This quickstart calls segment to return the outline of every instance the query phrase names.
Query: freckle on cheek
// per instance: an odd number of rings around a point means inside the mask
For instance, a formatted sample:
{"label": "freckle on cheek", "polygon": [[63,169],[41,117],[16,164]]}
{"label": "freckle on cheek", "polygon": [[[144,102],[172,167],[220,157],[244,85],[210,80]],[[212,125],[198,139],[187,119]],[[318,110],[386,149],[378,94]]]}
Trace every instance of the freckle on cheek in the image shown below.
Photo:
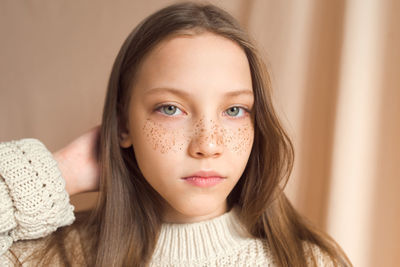
{"label": "freckle on cheek", "polygon": [[251,148],[253,140],[253,128],[251,125],[247,125],[234,130],[229,130],[229,132],[227,135],[226,139],[227,145],[231,151],[233,151],[239,154],[241,154],[249,151]]}
{"label": "freckle on cheek", "polygon": [[[178,130],[166,128],[164,125],[153,121],[148,118],[142,129],[148,143],[153,149],[158,151],[163,154],[172,152],[176,153],[185,149],[187,144],[191,142],[194,136],[203,135],[205,130],[203,126],[203,121],[202,119],[196,124],[193,132],[188,134]],[[212,130],[202,141],[206,142],[213,140],[218,145],[224,146],[229,150],[239,154],[248,152],[252,144],[254,131],[251,124],[247,124],[235,129],[226,129],[214,123],[212,126]]]}
{"label": "freckle on cheek", "polygon": [[163,154],[173,151],[175,152],[183,149],[177,145],[177,141],[179,137],[179,133],[177,131],[166,128],[161,124],[147,119],[142,129],[146,137],[146,141],[151,145],[152,149],[158,151]]}

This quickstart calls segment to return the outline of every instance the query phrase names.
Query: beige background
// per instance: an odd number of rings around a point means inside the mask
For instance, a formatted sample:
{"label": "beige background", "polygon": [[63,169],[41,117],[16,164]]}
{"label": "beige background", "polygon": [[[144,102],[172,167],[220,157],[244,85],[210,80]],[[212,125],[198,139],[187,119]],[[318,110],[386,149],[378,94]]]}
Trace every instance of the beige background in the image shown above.
{"label": "beige background", "polygon": [[[330,233],[342,246],[356,266],[398,266],[400,262],[400,140],[400,62],[400,0],[342,0],[330,1],[308,0],[298,1],[280,0],[223,0],[213,2],[231,12],[256,39],[272,75],[275,100],[283,121],[295,143],[296,163],[287,192],[296,207],[311,220]],[[51,151],[55,151],[100,122],[107,81],[113,61],[126,36],[141,19],[172,1],[151,0],[141,1],[21,1],[1,0],[0,5],[0,124],[0,142],[27,137],[37,138],[44,142]],[[78,209],[91,207],[86,194],[71,199]]]}

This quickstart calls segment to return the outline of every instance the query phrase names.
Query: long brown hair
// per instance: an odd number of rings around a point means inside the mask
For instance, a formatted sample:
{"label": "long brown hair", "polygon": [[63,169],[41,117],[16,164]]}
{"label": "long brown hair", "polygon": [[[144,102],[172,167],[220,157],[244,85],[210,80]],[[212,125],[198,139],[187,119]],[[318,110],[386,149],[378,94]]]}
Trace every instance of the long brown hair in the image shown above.
{"label": "long brown hair", "polygon": [[56,254],[60,255],[65,266],[72,264],[72,249],[66,243],[65,238],[72,229],[79,229],[85,263],[89,266],[146,266],[149,262],[156,244],[162,222],[160,217],[162,198],[146,181],[138,166],[132,149],[120,148],[119,137],[127,118],[127,109],[135,77],[140,64],[153,47],[165,39],[178,35],[196,35],[206,31],[214,33],[234,41],[241,47],[247,56],[250,67],[254,97],[254,121],[255,135],[252,150],[246,167],[239,181],[227,198],[229,208],[237,204],[240,208],[239,218],[250,234],[255,238],[263,239],[273,255],[273,259],[278,266],[307,266],[310,257],[315,264],[311,248],[315,247],[337,266],[351,266],[351,263],[335,241],[326,234],[317,230],[295,211],[283,192],[293,166],[294,155],[293,146],[277,117],[271,99],[271,84],[268,72],[251,38],[230,14],[218,7],[208,3],[188,2],[178,2],[153,13],[141,22],[129,35],[122,46],[112,68],[103,113],[99,149],[99,161],[101,168],[99,195],[95,208],[86,216],[77,215],[77,220],[72,226],[60,228],[48,238],[48,246],[40,256],[41,259],[48,258]]}

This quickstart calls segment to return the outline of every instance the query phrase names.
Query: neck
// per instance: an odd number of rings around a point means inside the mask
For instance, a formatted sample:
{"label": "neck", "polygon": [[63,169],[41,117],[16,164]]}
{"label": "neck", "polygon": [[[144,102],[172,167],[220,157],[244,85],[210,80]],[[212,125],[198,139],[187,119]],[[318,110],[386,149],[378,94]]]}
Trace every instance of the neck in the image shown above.
{"label": "neck", "polygon": [[228,212],[228,208],[226,200],[223,204],[216,209],[209,212],[205,214],[200,214],[195,212],[199,209],[193,209],[193,213],[189,214],[184,214],[180,212],[175,209],[170,205],[167,203],[165,204],[164,211],[163,222],[166,223],[176,223],[180,224],[189,223],[194,223],[212,219],[222,215],[227,212]]}
{"label": "neck", "polygon": [[225,254],[235,253],[239,249],[245,245],[248,240],[249,235],[243,226],[239,222],[237,215],[238,207],[235,206],[229,211],[219,216],[198,222],[182,224],[180,223],[163,223],[153,256],[153,261],[158,262],[173,262],[177,263],[188,262],[195,257],[200,260],[206,260],[212,258],[219,257]]}

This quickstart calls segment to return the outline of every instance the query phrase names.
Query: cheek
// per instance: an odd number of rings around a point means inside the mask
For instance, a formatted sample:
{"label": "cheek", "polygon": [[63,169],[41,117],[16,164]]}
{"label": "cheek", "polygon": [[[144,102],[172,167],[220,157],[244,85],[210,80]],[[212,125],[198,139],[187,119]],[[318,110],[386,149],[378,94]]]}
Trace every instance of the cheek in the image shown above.
{"label": "cheek", "polygon": [[226,131],[225,132],[224,138],[223,138],[225,145],[229,151],[236,153],[234,154],[243,155],[247,155],[251,150],[253,142],[254,136],[254,129],[251,123],[247,123],[237,128],[232,128]]}
{"label": "cheek", "polygon": [[184,146],[183,140],[185,139],[183,133],[175,129],[166,128],[162,125],[149,119],[147,119],[142,128],[142,132],[144,135],[145,142],[150,146],[153,151],[162,153],[163,154],[174,152],[182,151]]}

